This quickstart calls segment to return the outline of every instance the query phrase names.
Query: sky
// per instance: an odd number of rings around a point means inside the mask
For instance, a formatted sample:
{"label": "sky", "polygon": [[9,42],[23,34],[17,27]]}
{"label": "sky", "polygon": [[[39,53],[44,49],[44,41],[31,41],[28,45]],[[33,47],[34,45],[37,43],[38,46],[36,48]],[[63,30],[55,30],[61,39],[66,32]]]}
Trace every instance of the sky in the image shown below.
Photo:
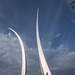
{"label": "sky", "polygon": [[41,75],[41,71],[39,61],[37,46],[36,39],[36,17],[38,7],[39,9],[39,23],[38,21],[39,26],[39,30],[40,38],[44,54],[49,67],[51,71],[52,75],[75,75],[75,12],[74,8],[72,11],[71,6],[68,5],[74,0],[0,0],[0,75],[21,75],[21,50],[20,46],[19,41],[13,32],[12,32],[7,28],[9,27],[13,29],[19,34],[23,41],[25,47],[27,60],[27,75]]}

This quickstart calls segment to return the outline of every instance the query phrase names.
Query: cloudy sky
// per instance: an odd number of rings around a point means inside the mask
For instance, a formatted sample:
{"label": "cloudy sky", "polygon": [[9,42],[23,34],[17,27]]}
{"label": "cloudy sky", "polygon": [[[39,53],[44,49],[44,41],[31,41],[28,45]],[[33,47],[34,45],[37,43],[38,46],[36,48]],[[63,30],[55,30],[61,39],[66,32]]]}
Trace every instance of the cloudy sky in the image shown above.
{"label": "cloudy sky", "polygon": [[41,75],[41,71],[39,62],[37,46],[36,41],[36,20],[37,8],[39,8],[39,27],[40,37],[43,49],[43,51],[50,69],[52,73],[52,75],[75,75],[75,10],[72,10],[69,4],[72,0],[0,0],[0,75],[21,75],[21,50],[19,42],[17,38],[8,28],[9,27],[10,27],[16,31],[21,37],[23,41],[26,50],[27,64],[27,75]]}

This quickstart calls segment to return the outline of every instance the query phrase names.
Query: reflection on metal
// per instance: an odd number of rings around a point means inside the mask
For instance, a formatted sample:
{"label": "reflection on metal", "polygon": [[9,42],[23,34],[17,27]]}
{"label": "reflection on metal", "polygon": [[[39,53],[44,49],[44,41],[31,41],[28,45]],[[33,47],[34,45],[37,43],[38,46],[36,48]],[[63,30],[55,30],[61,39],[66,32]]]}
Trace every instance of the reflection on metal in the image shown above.
{"label": "reflection on metal", "polygon": [[26,75],[26,59],[25,55],[24,46],[22,41],[20,37],[17,32],[10,28],[9,29],[14,32],[18,39],[20,43],[22,52],[22,66],[21,75]]}
{"label": "reflection on metal", "polygon": [[38,27],[38,18],[39,10],[38,8],[37,12],[36,25],[36,31],[37,43],[39,56],[40,64],[41,69],[42,73],[42,75],[51,75],[51,73],[48,66],[43,53],[40,40]]}

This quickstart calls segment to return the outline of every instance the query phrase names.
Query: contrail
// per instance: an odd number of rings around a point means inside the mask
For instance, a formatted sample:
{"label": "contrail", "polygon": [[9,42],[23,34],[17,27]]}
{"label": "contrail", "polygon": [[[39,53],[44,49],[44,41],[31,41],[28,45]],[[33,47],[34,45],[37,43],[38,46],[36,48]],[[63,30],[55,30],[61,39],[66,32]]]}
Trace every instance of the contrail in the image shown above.
{"label": "contrail", "polygon": [[22,40],[18,34],[17,32],[12,29],[8,27],[8,29],[9,29],[15,33],[20,43],[22,52],[22,66],[21,75],[25,75],[26,73],[26,59],[25,55],[24,46]]}
{"label": "contrail", "polygon": [[39,10],[38,8],[37,12],[36,25],[36,31],[37,43],[39,56],[40,64],[42,75],[51,75],[51,73],[48,66],[43,53],[41,44],[39,35],[38,24],[38,18]]}

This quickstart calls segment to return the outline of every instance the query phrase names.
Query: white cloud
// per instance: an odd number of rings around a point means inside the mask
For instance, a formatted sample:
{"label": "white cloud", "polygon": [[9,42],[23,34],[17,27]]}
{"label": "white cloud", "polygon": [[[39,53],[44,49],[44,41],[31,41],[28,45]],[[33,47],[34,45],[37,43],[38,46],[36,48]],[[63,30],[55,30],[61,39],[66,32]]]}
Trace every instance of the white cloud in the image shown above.
{"label": "white cloud", "polygon": [[51,49],[53,50],[51,52],[53,56],[51,57],[53,57],[50,61],[52,71],[53,70],[57,70],[62,69],[66,68],[64,69],[70,69],[75,68],[74,64],[75,66],[75,52],[71,52],[70,53],[69,48],[67,44],[63,44],[65,45],[61,45],[55,49]]}
{"label": "white cloud", "polygon": [[[19,74],[20,72],[18,71],[21,71],[21,54],[20,45],[18,39],[10,33],[6,34],[4,34],[0,33],[0,66],[1,64],[0,69],[2,75],[4,70],[5,71],[7,75],[8,70],[9,71],[8,75],[9,75],[11,71],[12,75],[14,75],[13,71],[14,72],[16,73],[14,74],[18,74],[21,75]],[[53,70],[57,70],[66,68],[65,69],[71,68],[75,68],[74,65],[75,65],[74,61],[75,63],[75,52],[69,52],[69,46],[68,44],[64,44],[62,45],[61,45],[55,49],[52,48],[49,52],[49,50],[46,50],[44,51],[47,58],[46,60],[48,60],[47,63],[48,61],[48,65],[50,65],[50,69]],[[40,68],[39,60],[38,59],[38,50],[35,48],[30,48],[26,46],[27,65],[27,70],[28,70],[27,72],[32,75],[32,74],[37,74],[41,73],[39,68]],[[32,68],[33,66],[33,70]],[[15,70],[16,68],[16,72]],[[35,70],[35,73],[34,72]]]}
{"label": "white cloud", "polygon": [[[1,75],[6,74],[11,75],[9,74],[14,75],[18,74],[17,75],[19,74],[20,75],[21,69],[21,50],[19,42],[17,38],[18,37],[13,36],[11,33],[5,34],[0,33],[0,63],[1,67],[0,65],[0,71]],[[25,45],[26,49],[27,63],[27,71],[29,75],[31,74],[31,75],[35,74],[39,74],[40,69],[37,69],[41,67],[39,67],[38,54],[37,49],[33,48],[30,48]]]}
{"label": "white cloud", "polygon": [[[17,70],[21,69],[21,50],[20,45],[18,40],[14,35],[13,37],[11,33],[5,34],[0,33],[0,65],[1,65],[0,70],[0,72],[2,68],[4,72],[5,69],[13,71],[12,70],[16,68],[17,68],[16,71],[17,73]],[[1,63],[1,62],[2,62],[3,63]]]}

